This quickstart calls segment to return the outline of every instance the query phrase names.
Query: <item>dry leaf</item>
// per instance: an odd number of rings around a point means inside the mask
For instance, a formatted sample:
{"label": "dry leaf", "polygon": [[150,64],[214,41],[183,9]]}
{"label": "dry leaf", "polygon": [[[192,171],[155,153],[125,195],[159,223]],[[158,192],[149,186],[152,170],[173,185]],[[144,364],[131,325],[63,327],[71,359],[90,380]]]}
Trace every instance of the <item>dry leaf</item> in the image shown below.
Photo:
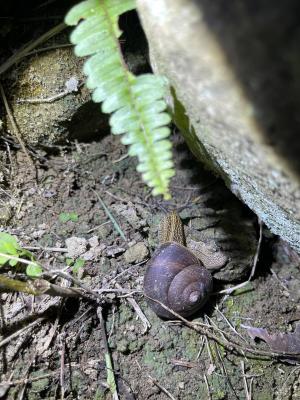
{"label": "dry leaf", "polygon": [[269,334],[267,330],[263,328],[259,328],[248,326],[242,325],[242,327],[246,329],[249,336],[253,339],[258,338],[263,340],[269,345],[270,349],[276,352],[280,352],[285,353],[291,355],[300,356],[300,324],[297,324],[294,333],[285,333]]}

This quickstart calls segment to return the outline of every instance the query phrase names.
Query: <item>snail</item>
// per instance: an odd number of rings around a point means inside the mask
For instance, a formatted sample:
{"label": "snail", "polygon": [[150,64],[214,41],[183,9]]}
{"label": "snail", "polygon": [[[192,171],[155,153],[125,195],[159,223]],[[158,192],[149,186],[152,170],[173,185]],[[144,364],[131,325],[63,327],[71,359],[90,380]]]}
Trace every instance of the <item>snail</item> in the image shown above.
{"label": "snail", "polygon": [[196,312],[205,304],[208,299],[213,287],[212,278],[211,274],[202,264],[195,254],[186,247],[183,224],[176,212],[172,212],[164,217],[160,225],[160,247],[157,249],[148,263],[144,279],[144,292],[148,298],[148,302],[150,306],[157,315],[163,318],[174,319],[175,316],[159,304],[151,299],[157,300],[183,317],[189,316]]}

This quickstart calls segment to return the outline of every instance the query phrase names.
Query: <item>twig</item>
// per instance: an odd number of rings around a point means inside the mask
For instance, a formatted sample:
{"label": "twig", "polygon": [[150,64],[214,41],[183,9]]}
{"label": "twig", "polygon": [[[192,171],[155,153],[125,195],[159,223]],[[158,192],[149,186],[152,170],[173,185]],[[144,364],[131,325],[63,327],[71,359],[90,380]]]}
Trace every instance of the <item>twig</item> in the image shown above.
{"label": "twig", "polygon": [[229,386],[234,395],[234,397],[238,400],[239,400],[234,387],[232,384],[227,372],[227,370],[222,357],[221,353],[219,349],[219,345],[218,343],[214,343],[217,356],[221,366],[221,368]]}
{"label": "twig", "polygon": [[215,308],[215,309],[222,317],[225,321],[231,330],[241,339],[245,342],[247,343],[246,339],[239,333],[238,333],[236,329],[233,325],[227,318],[219,309],[217,305]]}
{"label": "twig", "polygon": [[[4,386],[15,386],[27,383],[35,382],[43,379],[55,376],[60,373],[60,368],[45,374],[32,377],[25,378],[12,381],[10,379],[7,381],[1,381],[0,384],[0,388]],[[88,366],[96,364],[103,361],[102,359],[95,359],[97,360],[92,360],[85,363],[67,363],[66,362],[65,367],[71,368],[69,367],[76,368],[81,368],[84,366]]]}
{"label": "twig", "polygon": [[33,281],[28,281],[24,282],[1,275],[0,276],[0,292],[21,292],[38,296],[45,294],[52,296],[69,297],[79,297],[83,295],[82,291],[78,289],[74,288],[66,288],[50,283],[43,279],[37,279]]}
{"label": "twig", "polygon": [[32,328],[39,324],[42,321],[46,319],[43,317],[41,317],[29,324],[23,328],[15,332],[11,335],[7,337],[0,342],[0,348],[6,345],[12,340],[16,338],[30,328]]}
{"label": "twig", "polygon": [[[142,322],[144,326],[144,330],[143,330],[142,334],[144,334],[151,328],[151,324],[150,323],[135,300],[131,297],[127,297],[126,299],[127,301],[133,308]],[[118,289],[122,289],[121,285],[120,285],[117,283],[115,283],[115,284]]]}
{"label": "twig", "polygon": [[108,385],[113,398],[113,400],[118,400],[119,398],[117,390],[116,382],[113,368],[112,363],[112,361],[108,344],[105,323],[102,312],[102,308],[98,306],[97,311],[97,315],[99,319],[102,333],[102,337],[105,351],[105,360],[107,372],[107,383]]}
{"label": "twig", "polygon": [[[218,328],[198,322],[197,324],[191,322],[186,319],[173,310],[171,309],[161,302],[151,297],[144,294],[144,296],[163,307],[166,310],[172,314],[178,319],[180,320],[187,326],[199,333],[206,336],[225,348],[232,353],[234,353],[245,357],[245,353],[248,353],[248,358],[250,355],[258,357],[261,359],[268,360],[273,358],[277,358],[276,359],[288,356],[296,357],[300,358],[300,353],[292,353],[280,352],[261,350],[251,347],[247,346],[247,347],[240,343],[232,337]],[[225,338],[225,340],[217,336],[214,332],[222,332]]]}
{"label": "twig", "polygon": [[64,380],[65,361],[65,332],[63,331],[60,336],[61,348],[60,361],[60,378],[61,396],[61,400],[64,400],[65,387]]}
{"label": "twig", "polygon": [[31,251],[36,250],[40,250],[54,252],[59,252],[64,253],[68,251],[68,249],[66,248],[55,247],[51,247],[33,246],[22,246],[23,248]]}
{"label": "twig", "polygon": [[43,43],[47,41],[52,37],[59,33],[67,27],[64,23],[60,23],[45,33],[35,40],[30,42],[26,44],[16,52],[0,66],[0,75],[7,71],[8,69],[23,58],[32,50],[36,47]]}
{"label": "twig", "polygon": [[[79,288],[65,288],[51,283],[44,279],[37,279],[33,281],[29,281],[25,282],[9,278],[0,274],[0,292],[22,292],[38,296],[41,295],[45,295],[65,297],[82,297],[91,298],[85,293],[87,293],[101,300],[104,298],[100,296],[106,293],[116,293],[120,295],[129,296],[135,293],[140,293],[142,292],[137,290],[115,289],[105,288],[93,290],[87,287],[79,280],[69,274],[59,270],[52,270],[43,265],[42,268],[53,276],[59,276],[79,286]],[[24,264],[36,266],[36,263],[25,259],[9,255],[4,253],[0,253],[0,256],[15,260]]]}
{"label": "twig", "polygon": [[[83,84],[78,85],[78,81],[73,77],[68,80],[65,85],[67,87],[61,92],[48,97],[37,98],[19,99],[16,101],[19,103],[25,103],[36,104],[51,103],[64,97],[70,94],[78,91],[78,88],[82,86]],[[70,81],[71,85],[68,85]],[[74,84],[72,83],[75,82]]]}
{"label": "twig", "polygon": [[51,46],[49,46],[33,50],[27,53],[24,57],[26,57],[40,53],[57,49],[62,48],[66,48],[73,47],[73,44],[71,43],[67,43],[65,44],[58,44]]}
{"label": "twig", "polygon": [[203,376],[207,389],[208,399],[210,400],[212,399],[210,389],[207,378],[205,374],[203,374]]}
{"label": "twig", "polygon": [[200,348],[196,357],[196,359],[197,361],[200,357],[204,348],[205,344],[205,337],[204,335],[201,339],[201,343]]}
{"label": "twig", "polygon": [[178,359],[170,359],[170,361],[173,365],[188,368],[195,368],[199,367],[200,364],[197,362],[189,361]]}
{"label": "twig", "polygon": [[249,392],[247,381],[245,373],[245,369],[244,362],[242,359],[240,362],[241,366],[243,381],[245,393],[245,396],[246,400],[251,400],[251,396]]}
{"label": "twig", "polygon": [[26,369],[26,370],[25,374],[24,374],[27,378],[24,378],[24,381],[23,386],[20,391],[18,396],[18,400],[23,400],[25,391],[27,385],[27,381],[28,377],[29,377],[29,372],[32,366],[35,362],[36,356],[36,350],[28,365]]}
{"label": "twig", "polygon": [[296,366],[290,373],[285,380],[281,386],[281,388],[278,394],[280,397],[277,398],[281,399],[285,399],[284,394],[285,396],[284,391],[286,388],[287,383],[291,376],[297,372],[297,374],[300,370],[300,366]]}
{"label": "twig", "polygon": [[[67,273],[59,270],[52,270],[44,265],[43,264],[42,269],[53,276],[59,276],[77,285],[81,288],[86,292],[95,297],[102,300],[101,294],[106,293],[115,293],[127,295],[131,295],[135,293],[141,293],[141,291],[135,290],[118,289],[114,289],[104,288],[96,290],[92,290],[84,285],[81,281]],[[37,290],[39,282],[45,292],[40,294],[58,295],[63,296],[57,293],[61,291],[60,293],[65,293],[65,297],[75,296],[75,292],[77,293],[77,297],[82,296],[87,297],[83,291],[81,291],[77,288],[63,288],[59,286],[52,284],[45,280],[38,280],[37,288],[30,289],[27,285],[27,291],[23,290],[27,293],[38,295],[40,293],[29,291],[32,290]],[[3,257],[14,260],[27,265],[37,266],[37,263],[26,259],[14,256],[9,255],[4,253],[0,253],[0,257]],[[0,276],[0,284],[4,277]],[[5,281],[9,283],[9,278],[5,278]],[[15,290],[12,284],[11,290]],[[24,284],[24,282],[16,281],[19,283]],[[26,284],[23,289],[26,289]]]}
{"label": "twig", "polygon": [[103,208],[106,214],[112,222],[115,229],[120,235],[125,242],[127,240],[124,233],[118,223],[113,216],[108,208],[103,201],[99,195],[96,191],[92,189],[95,194],[96,195],[98,200]]}
{"label": "twig", "polygon": [[48,333],[47,334],[47,339],[43,346],[43,348],[40,354],[44,353],[49,347],[53,339],[53,338],[58,331],[58,327],[60,316],[57,316],[54,323],[51,327]]}
{"label": "twig", "polygon": [[1,81],[0,83],[0,91],[3,101],[7,114],[12,126],[13,130],[14,133],[26,157],[30,165],[34,164],[26,148],[23,140],[19,132],[19,130],[16,123],[7,100]]}
{"label": "twig", "polygon": [[225,341],[227,340],[225,334],[225,332],[218,327],[211,318],[206,315],[205,316],[205,321],[207,325],[205,326],[209,326],[215,329],[220,335],[223,339]]}
{"label": "twig", "polygon": [[108,341],[109,341],[114,331],[115,323],[116,307],[113,303],[112,308],[112,319],[110,331],[108,337]]}
{"label": "twig", "polygon": [[124,198],[120,198],[122,197],[116,196],[116,195],[112,193],[107,190],[104,192],[114,199],[121,202],[122,203],[129,203],[130,201],[131,200],[127,200]]}
{"label": "twig", "polygon": [[155,385],[172,400],[176,400],[174,396],[164,387],[155,379],[151,376],[148,374],[149,379],[151,380],[154,385]]}
{"label": "twig", "polygon": [[270,270],[272,274],[275,279],[284,290],[289,293],[289,289],[283,284],[275,272],[271,267]]}
{"label": "twig", "polygon": [[88,234],[94,231],[103,226],[111,223],[111,221],[107,221],[90,229],[89,230],[84,232],[84,233]]}
{"label": "twig", "polygon": [[136,264],[131,265],[131,266],[126,269],[123,270],[119,273],[113,278],[108,281],[108,283],[112,284],[113,283],[120,277],[127,273],[132,269],[139,267],[142,265],[144,265],[149,260],[148,258]]}
{"label": "twig", "polygon": [[[164,393],[171,399],[174,400],[176,400],[171,393],[158,382],[158,381],[148,374],[147,375],[152,382],[154,384]],[[142,369],[138,361],[136,359],[135,361],[139,369],[142,370]]]}
{"label": "twig", "polygon": [[112,161],[113,164],[117,163],[127,158],[128,156],[129,158],[129,154],[127,153],[121,156],[121,157],[117,159]]}
{"label": "twig", "polygon": [[215,365],[215,363],[210,347],[209,341],[207,336],[205,336],[205,341],[208,354],[210,359],[210,363],[213,365]]}

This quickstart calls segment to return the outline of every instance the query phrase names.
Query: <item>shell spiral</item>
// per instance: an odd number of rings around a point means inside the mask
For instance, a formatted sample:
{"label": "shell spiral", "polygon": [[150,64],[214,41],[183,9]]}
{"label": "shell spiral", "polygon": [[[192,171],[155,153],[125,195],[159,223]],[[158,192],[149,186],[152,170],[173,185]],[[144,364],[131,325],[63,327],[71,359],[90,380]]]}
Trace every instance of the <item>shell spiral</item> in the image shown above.
{"label": "shell spiral", "polygon": [[[208,299],[213,287],[213,283],[211,275],[192,252],[182,245],[175,242],[169,242],[161,245],[149,262],[144,279],[144,289],[146,296],[159,301],[172,310],[184,317],[191,315],[200,309]],[[156,314],[163,318],[174,319],[174,315],[161,306],[161,305],[150,299],[148,301],[150,306]]]}

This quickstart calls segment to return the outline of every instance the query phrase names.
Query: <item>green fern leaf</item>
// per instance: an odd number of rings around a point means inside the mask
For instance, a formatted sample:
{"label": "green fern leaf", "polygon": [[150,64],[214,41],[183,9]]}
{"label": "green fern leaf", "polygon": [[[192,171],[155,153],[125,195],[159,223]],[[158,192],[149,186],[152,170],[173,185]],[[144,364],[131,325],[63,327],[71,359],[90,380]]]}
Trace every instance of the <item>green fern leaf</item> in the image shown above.
{"label": "green fern leaf", "polygon": [[123,144],[129,145],[129,155],[138,157],[139,163],[137,169],[142,175],[143,179],[153,190],[154,195],[162,194],[165,199],[170,198],[168,187],[170,179],[174,174],[171,149],[171,144],[168,138],[170,130],[167,126],[170,122],[170,117],[166,112],[167,107],[164,98],[167,86],[165,78],[149,74],[141,75],[137,77],[128,71],[121,53],[118,39],[122,33],[118,25],[118,19],[121,14],[135,8],[135,0],[86,0],[74,6],[66,16],[65,21],[68,25],[77,25],[71,36],[71,41],[75,46],[75,55],[80,56],[90,56],[85,63],[84,72],[87,76],[86,86],[93,91],[92,97],[95,102],[103,103],[101,107],[104,113],[111,113],[110,122],[112,133],[117,135],[122,134],[121,140]]}

